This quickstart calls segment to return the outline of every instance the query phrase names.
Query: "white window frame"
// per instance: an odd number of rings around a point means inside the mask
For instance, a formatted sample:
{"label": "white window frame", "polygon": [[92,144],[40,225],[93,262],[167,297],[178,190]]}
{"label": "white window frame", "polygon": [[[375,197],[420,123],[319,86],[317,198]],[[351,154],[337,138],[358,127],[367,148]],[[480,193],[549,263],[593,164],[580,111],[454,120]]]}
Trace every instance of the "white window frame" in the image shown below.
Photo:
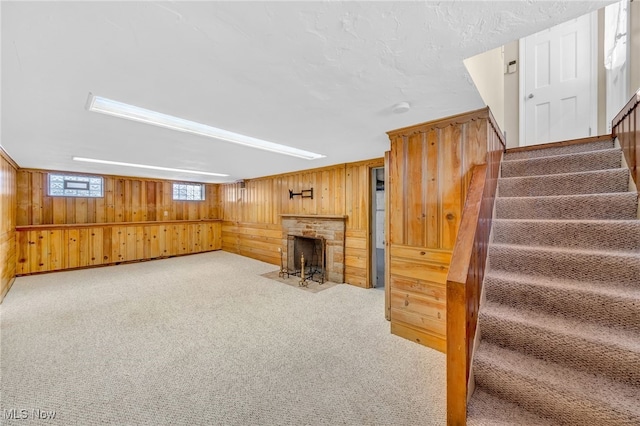
{"label": "white window frame", "polygon": [[97,198],[104,198],[104,179],[102,176],[74,174],[54,172],[49,172],[47,178],[47,195],[51,197]]}
{"label": "white window frame", "polygon": [[[205,184],[200,183],[182,182],[172,182],[172,199],[175,201],[205,201]],[[190,199],[188,193],[190,187],[192,190],[197,187],[201,188],[200,189],[199,194],[199,198],[194,198]],[[176,185],[180,185],[186,188],[179,188],[186,191],[183,199],[182,194],[178,194],[178,198],[176,198]]]}

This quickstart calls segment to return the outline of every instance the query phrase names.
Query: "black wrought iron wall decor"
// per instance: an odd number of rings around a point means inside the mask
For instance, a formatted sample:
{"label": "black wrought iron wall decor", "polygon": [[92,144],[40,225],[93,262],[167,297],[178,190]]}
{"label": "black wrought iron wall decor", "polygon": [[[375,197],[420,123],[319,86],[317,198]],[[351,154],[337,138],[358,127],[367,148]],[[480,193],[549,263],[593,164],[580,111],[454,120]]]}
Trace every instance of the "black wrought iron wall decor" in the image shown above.
{"label": "black wrought iron wall decor", "polygon": [[292,200],[294,196],[301,196],[301,198],[308,198],[313,199],[313,188],[306,190],[302,190],[298,193],[294,193],[293,190],[289,189],[290,200],[291,198]]}

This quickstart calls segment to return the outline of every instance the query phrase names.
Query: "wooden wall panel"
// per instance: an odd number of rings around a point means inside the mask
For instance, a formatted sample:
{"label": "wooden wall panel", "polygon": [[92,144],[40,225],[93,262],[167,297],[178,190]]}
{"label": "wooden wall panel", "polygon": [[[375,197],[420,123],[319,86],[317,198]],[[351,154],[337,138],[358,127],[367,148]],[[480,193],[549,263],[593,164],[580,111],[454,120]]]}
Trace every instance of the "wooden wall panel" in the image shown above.
{"label": "wooden wall panel", "polygon": [[[384,167],[384,160],[380,158],[356,163],[343,164],[317,169],[260,178],[245,181],[243,189],[241,183],[220,185],[220,204],[223,215],[222,238],[222,246],[224,250],[279,265],[280,257],[278,250],[282,243],[282,231],[280,214],[347,215],[345,242],[345,282],[362,287],[370,287],[370,260],[368,256],[371,193],[370,180],[371,167]],[[298,191],[314,188],[314,199],[296,197],[289,199],[289,190]]]}
{"label": "wooden wall panel", "polygon": [[15,174],[14,183],[16,187],[15,196],[17,254],[12,261],[18,275],[149,259],[221,249],[222,245],[219,196],[219,186],[215,184],[205,184],[205,201],[173,201],[172,181],[115,176],[104,176],[104,198],[72,197],[48,197],[47,192],[47,176],[49,170],[19,169]]}
{"label": "wooden wall panel", "polygon": [[28,169],[20,169],[17,173],[17,214],[16,221],[17,226],[60,224],[71,224],[189,220],[216,219],[220,218],[220,210],[217,184],[205,184],[205,201],[173,201],[172,196],[172,181],[113,176],[104,176],[104,198],[68,197],[48,197],[47,192],[47,175],[49,171]]}
{"label": "wooden wall panel", "polygon": [[52,271],[151,259],[216,250],[222,249],[221,220],[199,221],[161,222],[156,223],[142,222],[76,225],[41,225],[20,227],[16,227],[18,253],[17,260],[17,275],[21,275]]}
{"label": "wooden wall panel", "polygon": [[16,196],[17,190],[16,183],[17,165],[4,151],[0,146],[0,302],[1,302],[11,286],[14,280],[16,273],[16,260],[17,256],[15,226],[16,226]]}
{"label": "wooden wall panel", "polygon": [[633,179],[639,192],[640,192],[640,107],[640,90],[639,89],[617,116],[613,119],[612,126],[613,135],[617,137],[624,155],[627,165],[630,170],[632,179]]}
{"label": "wooden wall panel", "polygon": [[371,201],[372,197],[371,172],[372,168],[384,167],[384,158],[380,158],[369,161],[347,164],[345,168],[344,190],[344,200],[347,216],[345,238],[345,282],[364,288],[372,287],[371,265],[370,246],[376,243],[371,241]]}
{"label": "wooden wall panel", "polygon": [[387,306],[394,333],[444,352],[446,351],[446,312],[445,285],[452,251],[455,245],[474,165],[485,163],[489,146],[495,133],[489,111],[484,109],[388,132],[390,140],[388,189],[389,206],[388,264],[390,283]]}

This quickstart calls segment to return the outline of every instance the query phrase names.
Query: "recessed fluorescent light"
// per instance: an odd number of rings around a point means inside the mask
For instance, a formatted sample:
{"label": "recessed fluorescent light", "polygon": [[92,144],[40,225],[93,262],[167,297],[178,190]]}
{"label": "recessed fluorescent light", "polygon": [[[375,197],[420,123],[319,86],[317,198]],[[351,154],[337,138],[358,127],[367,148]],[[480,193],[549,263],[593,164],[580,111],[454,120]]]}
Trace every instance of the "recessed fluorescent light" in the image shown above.
{"label": "recessed fluorescent light", "polygon": [[251,137],[188,120],[146,109],[94,95],[90,93],[86,105],[87,110],[136,121],[183,132],[195,134],[277,153],[312,160],[325,157],[324,155],[311,152]]}
{"label": "recessed fluorescent light", "polygon": [[71,158],[75,161],[87,162],[104,164],[121,166],[139,168],[157,170],[185,173],[201,175],[205,175],[221,177],[226,177],[230,175],[224,174],[192,170],[181,169],[164,167],[131,163],[113,161],[78,157]]}

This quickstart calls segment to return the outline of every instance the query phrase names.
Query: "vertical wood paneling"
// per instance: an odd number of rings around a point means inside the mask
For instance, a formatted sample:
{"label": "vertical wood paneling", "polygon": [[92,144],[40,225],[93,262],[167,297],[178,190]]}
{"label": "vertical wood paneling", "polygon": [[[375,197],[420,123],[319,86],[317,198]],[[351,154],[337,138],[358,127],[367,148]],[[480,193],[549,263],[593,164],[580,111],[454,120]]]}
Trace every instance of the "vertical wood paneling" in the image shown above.
{"label": "vertical wood paneling", "polygon": [[219,219],[219,200],[217,184],[205,184],[205,201],[172,201],[172,181],[107,176],[104,177],[104,198],[68,197],[47,197],[47,170],[20,169],[17,173],[18,184],[17,193],[18,204],[16,222],[17,226],[60,224],[73,224],[185,220]]}
{"label": "vertical wood paneling", "polygon": [[489,129],[490,115],[487,108],[477,111],[388,132],[391,143],[388,171],[389,186],[388,237],[389,303],[392,332],[444,352],[446,348],[446,315],[445,288],[449,262],[448,258],[454,248],[473,166],[487,162],[487,150],[492,141]]}
{"label": "vertical wood paneling", "polygon": [[16,263],[19,255],[16,245],[16,234],[15,230],[16,222],[17,200],[17,166],[4,151],[0,147],[0,302],[1,302],[11,286],[14,280],[16,273]]}
{"label": "vertical wood paneling", "polygon": [[18,248],[17,275],[21,275],[73,268],[77,268],[159,258],[183,254],[188,254],[221,249],[221,220],[212,221],[189,221],[178,224],[154,223],[148,222],[94,225],[45,225],[30,227],[17,227],[16,234]]}
{"label": "vertical wood paneling", "polygon": [[[220,209],[222,213],[223,223],[221,239],[223,250],[244,255],[278,265],[280,261],[278,250],[282,243],[282,231],[280,214],[310,214],[347,215],[345,243],[345,282],[364,287],[370,286],[368,249],[369,239],[369,214],[371,200],[370,189],[370,171],[372,167],[382,167],[384,162],[382,158],[357,163],[342,164],[334,166],[249,180],[245,181],[245,189],[238,183],[220,185]],[[298,192],[314,187],[314,199],[296,197],[289,199],[289,189]]]}

